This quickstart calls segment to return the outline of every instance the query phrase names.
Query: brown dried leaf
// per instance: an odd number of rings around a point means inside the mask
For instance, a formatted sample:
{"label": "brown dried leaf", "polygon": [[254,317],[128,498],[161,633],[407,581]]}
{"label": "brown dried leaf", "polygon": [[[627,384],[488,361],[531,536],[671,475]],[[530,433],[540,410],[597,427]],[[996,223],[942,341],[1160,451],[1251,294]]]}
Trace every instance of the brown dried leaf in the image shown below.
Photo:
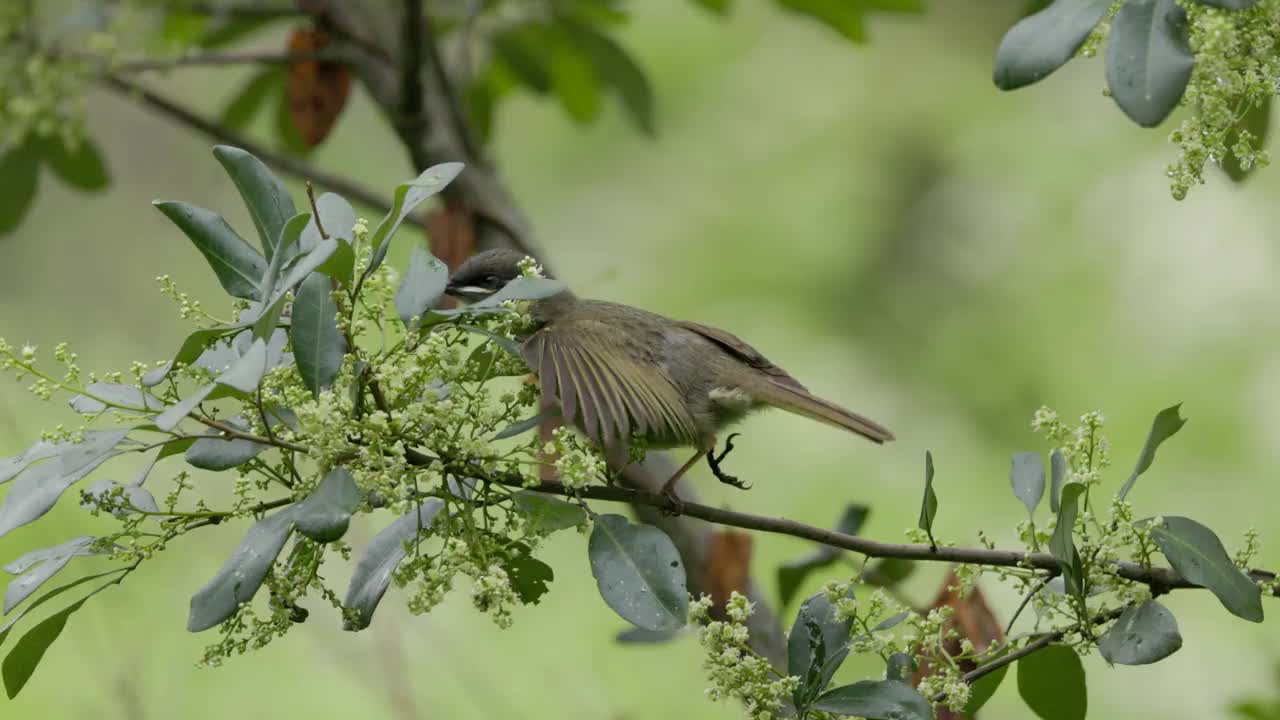
{"label": "brown dried leaf", "polygon": [[708,546],[705,567],[705,585],[713,602],[711,616],[716,619],[724,619],[724,607],[734,591],[745,595],[752,552],[752,536],[748,533],[731,530],[709,533],[707,540]]}
{"label": "brown dried leaf", "polygon": [[432,254],[446,264],[450,271],[454,270],[475,252],[475,235],[473,218],[461,203],[453,199],[447,199],[443,205],[431,211],[426,217],[425,226],[429,241],[429,248]]}
{"label": "brown dried leaf", "polygon": [[[960,583],[953,570],[948,573],[941,589],[929,608],[952,607],[954,612],[947,626],[947,630],[955,629],[961,638],[968,639],[979,653],[1005,641],[1004,629],[987,602],[980,588],[975,586],[967,596],[960,596],[952,589]],[[913,676],[913,684],[918,685],[921,680],[932,674],[933,663],[928,657],[921,657],[918,672]],[[936,720],[969,720],[970,716],[940,707],[936,709]],[[944,644],[945,651],[950,655],[960,654],[960,638],[950,638]],[[958,663],[962,671],[967,672],[975,668],[976,664],[969,660],[963,660]]]}
{"label": "brown dried leaf", "polygon": [[[285,92],[291,121],[307,146],[315,147],[327,136],[344,107],[350,92],[351,71],[344,63],[311,60],[292,63],[288,66]],[[328,45],[330,36],[322,30],[296,27],[290,34],[287,47],[290,54],[307,55],[317,53]]]}

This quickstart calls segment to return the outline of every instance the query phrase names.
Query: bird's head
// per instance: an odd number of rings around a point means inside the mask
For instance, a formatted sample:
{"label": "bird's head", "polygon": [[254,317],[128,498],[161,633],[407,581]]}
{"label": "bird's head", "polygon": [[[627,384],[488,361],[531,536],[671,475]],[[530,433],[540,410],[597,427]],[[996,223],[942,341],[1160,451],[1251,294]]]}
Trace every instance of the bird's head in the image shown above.
{"label": "bird's head", "polygon": [[493,249],[478,253],[463,263],[452,275],[446,288],[447,294],[470,302],[474,302],[493,295],[522,274],[519,264],[526,257],[524,253],[508,249]]}

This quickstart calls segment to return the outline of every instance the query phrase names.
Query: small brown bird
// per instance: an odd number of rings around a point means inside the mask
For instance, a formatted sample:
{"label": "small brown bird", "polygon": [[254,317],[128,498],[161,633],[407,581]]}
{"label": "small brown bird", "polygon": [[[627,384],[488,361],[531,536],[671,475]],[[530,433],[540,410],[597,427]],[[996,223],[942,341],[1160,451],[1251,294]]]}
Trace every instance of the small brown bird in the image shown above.
{"label": "small brown bird", "polygon": [[[521,341],[522,356],[540,380],[542,395],[558,401],[562,415],[602,446],[616,449],[637,441],[647,448],[693,447],[697,452],[664,484],[663,493],[675,500],[674,489],[680,478],[704,455],[719,480],[741,488],[746,485],[721,470],[720,463],[733,447],[731,434],[722,453],[715,455],[718,433],[756,409],[775,407],[853,432],[879,444],[894,439],[891,432],[877,423],[809,393],[805,387],[742,340],[726,331],[687,321],[679,321],[622,304],[579,298],[568,290],[531,303],[530,313],[540,327]],[[526,256],[513,250],[490,250],[475,255],[453,273],[445,292],[472,302],[492,295],[521,274],[518,264]]]}

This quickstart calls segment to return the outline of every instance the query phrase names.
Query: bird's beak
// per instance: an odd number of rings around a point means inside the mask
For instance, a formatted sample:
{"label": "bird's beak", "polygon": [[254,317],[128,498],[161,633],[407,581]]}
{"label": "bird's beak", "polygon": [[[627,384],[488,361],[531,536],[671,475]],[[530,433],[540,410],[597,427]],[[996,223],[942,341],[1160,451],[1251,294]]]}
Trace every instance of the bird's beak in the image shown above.
{"label": "bird's beak", "polygon": [[445,290],[445,294],[465,301],[473,302],[489,296],[493,294],[492,290],[480,286],[460,285],[451,280],[447,284]]}

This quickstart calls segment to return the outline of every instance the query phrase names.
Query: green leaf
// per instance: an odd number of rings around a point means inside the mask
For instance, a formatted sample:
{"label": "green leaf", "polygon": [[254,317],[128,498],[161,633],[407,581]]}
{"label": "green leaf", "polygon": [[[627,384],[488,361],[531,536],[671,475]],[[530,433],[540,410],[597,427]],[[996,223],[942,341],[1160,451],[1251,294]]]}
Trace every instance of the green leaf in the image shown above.
{"label": "green leaf", "polygon": [[62,446],[57,456],[47,460],[32,470],[22,473],[13,483],[0,506],[0,537],[41,517],[51,509],[65,490],[86,476],[107,460],[122,452],[115,448],[127,436],[128,428],[103,431],[85,431],[83,441]]}
{"label": "green leaf", "polygon": [[674,630],[686,625],[688,598],[684,565],[678,552],[668,536],[655,526],[631,523],[623,516],[610,514],[597,517],[588,544],[588,549],[592,572],[602,596],[608,605],[623,618],[640,627],[651,630]]}
{"label": "green leaf", "polygon": [[539,23],[526,23],[500,33],[493,37],[492,44],[495,55],[520,83],[538,94],[547,94],[552,89],[551,72],[546,63],[548,39],[548,30],[546,25]]}
{"label": "green leaf", "polygon": [[731,5],[731,0],[693,0],[694,3],[718,14],[726,15]]}
{"label": "green leaf", "polygon": [[1160,411],[1156,415],[1135,468],[1120,490],[1118,497],[1122,500],[1126,498],[1139,476],[1149,468],[1154,460],[1156,451],[1163,442],[1178,432],[1187,421],[1180,417],[1180,403]]}
{"label": "green leaf", "polygon": [[8,623],[0,628],[0,646],[2,646],[18,622],[28,613],[50,600],[79,585],[104,577],[120,573],[123,568],[118,568],[78,578],[71,582],[53,589],[47,592],[29,604],[10,619]]}
{"label": "green leaf", "polygon": [[802,682],[793,693],[793,702],[799,707],[806,707],[825,690],[834,674],[846,658],[850,649],[852,620],[837,621],[833,606],[824,592],[819,592],[806,599],[801,605],[788,637],[788,674],[802,678]]}
{"label": "green leaf", "polygon": [[200,632],[219,624],[234,614],[241,605],[251,600],[285,544],[293,528],[294,520],[291,507],[254,522],[236,550],[212,579],[192,597],[187,628],[190,632]]}
{"label": "green leaf", "polygon": [[1190,49],[1188,24],[1185,10],[1174,0],[1128,0],[1120,8],[1111,24],[1105,58],[1106,77],[1112,97],[1129,118],[1142,127],[1153,127],[1161,123],[1177,105],[1185,90],[1193,69],[1194,57]]}
{"label": "green leaf", "polygon": [[[93,483],[84,491],[85,495],[107,503],[113,516],[123,519],[136,512],[125,505],[147,512],[159,512],[159,508],[152,494],[146,489],[135,484],[122,484],[110,479],[102,479]],[[81,507],[85,509],[101,507],[101,503],[86,502],[82,500]],[[120,495],[118,499],[115,495],[118,489]]]}
{"label": "green leaf", "polygon": [[[291,287],[286,287],[286,283],[289,278],[283,277],[282,269],[296,247],[304,230],[312,221],[310,213],[298,213],[287,220],[281,227],[275,239],[265,244],[270,246],[270,263],[259,284],[263,304],[258,306],[259,318],[255,323],[255,334],[262,338],[270,335],[269,331],[274,329],[285,293]],[[296,277],[297,282],[304,278],[304,274]],[[295,266],[302,263],[304,258],[299,258]],[[320,262],[309,262],[312,268]]]}
{"label": "green leaf", "polygon": [[267,368],[268,355],[266,342],[259,338],[254,340],[249,349],[211,383],[190,394],[181,401],[167,408],[154,418],[154,423],[160,430],[168,432],[184,419],[202,402],[238,394],[242,395],[255,392]]}
{"label": "green leaf", "polygon": [[395,191],[391,209],[370,235],[370,244],[373,249],[370,263],[364,274],[366,277],[379,267],[387,254],[392,236],[407,216],[424,201],[440,192],[456,178],[465,167],[462,163],[450,162],[433,166],[424,171],[413,181],[399,185]]}
{"label": "green leaf", "polygon": [[99,150],[89,138],[81,138],[74,149],[68,148],[61,138],[56,136],[43,139],[40,144],[44,162],[66,184],[79,190],[94,191],[105,188],[110,182],[109,174]]}
{"label": "green leaf", "polygon": [[34,198],[37,186],[40,155],[38,144],[29,138],[24,144],[11,149],[0,157],[0,176],[5,179],[3,191],[0,191],[0,234],[10,233],[18,227],[31,205]]}
{"label": "green leaf", "polygon": [[585,520],[586,514],[581,506],[530,490],[520,490],[513,495],[513,502],[517,510],[521,512],[530,531],[537,533],[548,533],[578,526]]}
{"label": "green leaf", "polygon": [[1209,589],[1230,612],[1251,622],[1260,622],[1264,619],[1260,588],[1233,563],[1219,539],[1212,530],[1189,518],[1177,516],[1164,516],[1163,522],[1151,527],[1151,536],[1176,571],[1189,582]]}
{"label": "green leaf", "polygon": [[331,384],[339,371],[348,348],[344,335],[338,327],[338,309],[331,297],[331,284],[328,278],[319,274],[313,274],[303,282],[295,300],[290,331],[298,370],[306,385],[316,397]]}
{"label": "green leaf", "polygon": [[270,260],[286,223],[299,214],[287,189],[265,164],[245,150],[225,145],[214,146],[213,154],[222,165],[239,191],[258,232],[265,257]]}
{"label": "green leaf", "polygon": [[1043,720],[1084,720],[1087,710],[1087,693],[1084,670],[1076,652],[1067,646],[1051,645],[1017,660],[1017,677],[1019,693],[1030,709]]}
{"label": "green leaf", "polygon": [[871,720],[933,720],[933,711],[929,701],[908,683],[897,680],[889,679],[881,681],[862,681],[833,689],[819,697],[812,705],[813,709],[844,715],[850,715]]}
{"label": "green leaf", "polygon": [[1099,640],[1098,645],[1100,652],[1108,662],[1127,665],[1140,665],[1154,663],[1176,652],[1183,644],[1173,613],[1157,602],[1148,599],[1140,605],[1128,607]]}
{"label": "green leaf", "polygon": [[785,9],[814,18],[855,43],[862,43],[866,41],[865,24],[865,9],[861,3],[848,0],[777,0],[778,4]]}
{"label": "green leaf", "polygon": [[217,276],[225,291],[232,296],[252,300],[259,299],[258,282],[267,268],[267,261],[236,233],[221,216],[211,211],[181,202],[171,201],[155,201],[154,205],[183,231],[205,257]]}
{"label": "green leaf", "polygon": [[64,451],[71,443],[65,441],[57,443],[41,440],[22,453],[0,461],[0,484],[7,482],[18,475],[32,464],[57,455]]}
{"label": "green leaf", "polygon": [[651,136],[656,135],[655,102],[653,89],[644,71],[632,56],[611,37],[587,23],[566,17],[561,19],[561,23],[574,43],[583,51],[601,80],[616,92],[632,122],[645,134]]}
{"label": "green leaf", "polygon": [[511,585],[523,604],[537,604],[544,595],[549,591],[548,584],[554,580],[554,573],[551,567],[531,555],[528,547],[522,544],[517,544],[515,554],[504,561],[502,567],[508,575]]}
{"label": "green leaf", "polygon": [[340,466],[334,468],[324,476],[314,491],[293,508],[293,515],[298,531],[310,539],[323,543],[332,542],[341,538],[347,530],[351,516],[363,499],[363,494],[356,485],[350,472]]}
{"label": "green leaf", "polygon": [[1076,482],[1070,482],[1063,487],[1057,523],[1049,544],[1050,552],[1060,563],[1066,590],[1083,601],[1086,590],[1082,585],[1084,578],[1082,561],[1073,541],[1074,526],[1078,515],[1078,499],[1086,491],[1086,485]]}
{"label": "green leaf", "polygon": [[[1234,148],[1241,140],[1242,131],[1247,131],[1252,138],[1250,145],[1256,152],[1265,149],[1269,132],[1273,97],[1267,97],[1259,103],[1250,105],[1238,122],[1233,125],[1225,141],[1226,148]],[[1221,159],[1220,165],[1233,181],[1239,183],[1251,175],[1256,165],[1245,170],[1235,152],[1231,152]]]}
{"label": "green leaf", "polygon": [[68,402],[71,408],[80,414],[97,414],[105,411],[108,407],[103,401],[113,403],[113,408],[119,410],[129,409],[138,412],[163,409],[163,402],[136,386],[102,382],[94,382],[86,388],[88,395],[75,395]]}
{"label": "green leaf", "polygon": [[964,708],[963,715],[972,717],[987,703],[997,690],[1007,674],[1010,665],[1005,665],[981,677],[972,684],[969,699]]}
{"label": "green leaf", "polygon": [[16,561],[5,567],[6,572],[23,574],[11,581],[6,589],[4,601],[4,615],[10,612],[69,563],[73,557],[93,554],[89,549],[96,538],[89,536],[82,536],[53,547],[27,553]]}
{"label": "green leaf", "polygon": [[909,577],[914,573],[916,566],[914,561],[897,558],[882,558],[869,566],[862,575],[862,581],[873,586],[886,587],[893,587]]}
{"label": "green leaf", "polygon": [[1060,449],[1054,449],[1050,456],[1050,510],[1055,514],[1059,511],[1061,490],[1065,481],[1067,468],[1065,456]]}
{"label": "green leaf", "polygon": [[572,120],[580,124],[587,124],[598,116],[602,104],[600,81],[591,58],[580,48],[562,28],[555,26],[557,31],[549,34],[550,40],[547,55],[547,68],[550,74],[550,80],[562,107]]}
{"label": "green leaf", "polygon": [[314,150],[306,141],[294,123],[289,107],[289,93],[281,92],[278,96],[274,109],[273,122],[278,145],[291,154],[306,157]]}
{"label": "green leaf", "polygon": [[273,93],[283,93],[285,78],[285,73],[278,68],[268,68],[254,75],[225,107],[221,115],[221,124],[229,129],[242,132],[248,129],[254,119],[259,115],[262,108]]}
{"label": "green leaf", "polygon": [[443,295],[449,276],[448,268],[421,245],[413,245],[408,267],[401,284],[395,295],[395,306],[402,321],[408,329],[415,318],[420,318],[437,303]]}
{"label": "green leaf", "polygon": [[506,439],[520,435],[539,426],[548,420],[562,416],[559,408],[550,407],[543,411],[511,425],[494,435],[491,439],[494,441]]}
{"label": "green leaf", "polygon": [[996,56],[993,81],[1000,90],[1013,90],[1039,81],[1072,59],[1113,4],[1113,0],[1057,0],[1047,8],[1016,23],[1003,37]]}
{"label": "green leaf", "polygon": [[[348,246],[354,242],[354,228],[357,218],[354,210],[346,199],[334,193],[323,193],[316,200],[316,207],[326,235],[331,238],[344,240]],[[323,239],[313,219],[305,229],[300,240],[300,248],[304,251],[310,251],[320,244]],[[335,277],[349,284],[351,277],[349,268],[345,278]]]}
{"label": "green leaf", "polygon": [[391,581],[391,575],[406,555],[406,545],[415,546],[421,540],[420,530],[427,530],[431,528],[436,516],[444,507],[443,501],[434,498],[426,501],[416,509],[400,517],[376,535],[369,543],[358,561],[343,602],[344,608],[356,611],[357,617],[344,623],[344,629],[355,631],[364,629],[370,624],[374,612]]}
{"label": "green leaf", "polygon": [[926,451],[925,479],[925,486],[919,520],[918,527],[926,531],[932,543],[932,528],[938,506],[937,496],[933,489],[934,467],[931,452]]}
{"label": "green leaf", "polygon": [[57,640],[64,629],[70,615],[80,609],[89,597],[85,597],[40,622],[18,641],[4,660],[0,669],[9,699],[15,698],[29,680],[35,669],[52,643]]}
{"label": "green leaf", "polygon": [[[813,571],[830,565],[838,559],[842,550],[828,545],[819,545],[809,554],[780,565],[778,569],[778,581],[781,606],[787,607],[804,581]],[[835,526],[836,531],[850,535],[856,535],[860,530],[869,512],[869,506],[855,503],[847,505]]]}
{"label": "green leaf", "polygon": [[1010,481],[1015,495],[1024,505],[1027,509],[1029,517],[1034,516],[1034,511],[1043,497],[1045,489],[1045,470],[1042,458],[1039,453],[1031,452],[1019,452],[1012,455]]}
{"label": "green leaf", "polygon": [[[220,431],[211,431],[208,437],[198,438],[186,451],[184,457],[187,463],[197,468],[215,471],[222,471],[237,467],[251,460],[264,451],[268,449],[267,445],[243,439],[225,437]],[[222,423],[240,430],[246,430],[246,425],[240,420],[227,420]]]}

